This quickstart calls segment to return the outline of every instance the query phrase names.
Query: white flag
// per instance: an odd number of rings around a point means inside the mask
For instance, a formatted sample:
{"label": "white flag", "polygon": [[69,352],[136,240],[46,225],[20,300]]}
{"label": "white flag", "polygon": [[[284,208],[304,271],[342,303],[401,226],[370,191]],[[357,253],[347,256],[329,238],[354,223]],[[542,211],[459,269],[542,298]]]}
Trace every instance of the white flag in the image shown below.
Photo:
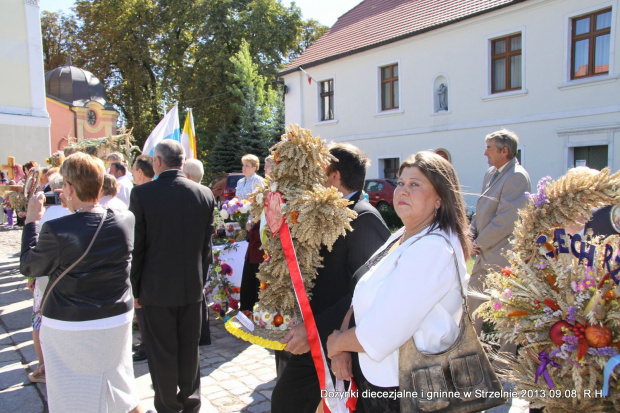
{"label": "white flag", "polygon": [[178,107],[176,103],[173,107],[159,123],[151,133],[145,143],[142,153],[153,156],[154,147],[160,142],[165,139],[172,139],[181,142],[180,125],[178,114]]}

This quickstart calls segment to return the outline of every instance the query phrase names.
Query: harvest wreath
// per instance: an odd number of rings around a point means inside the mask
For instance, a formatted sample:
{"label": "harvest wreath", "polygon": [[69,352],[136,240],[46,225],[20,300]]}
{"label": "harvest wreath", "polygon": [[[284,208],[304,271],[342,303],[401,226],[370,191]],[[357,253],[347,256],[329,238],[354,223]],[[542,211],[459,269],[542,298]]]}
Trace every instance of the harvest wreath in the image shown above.
{"label": "harvest wreath", "polygon": [[593,208],[620,202],[620,171],[611,176],[607,168],[600,172],[583,167],[574,169],[556,181],[544,178],[538,186],[537,193],[529,195],[529,204],[519,212],[521,219],[516,225],[513,250],[506,252],[511,266],[499,271],[491,271],[486,277],[486,292],[488,301],[479,308],[478,313],[495,324],[495,338],[512,341],[522,346],[507,378],[534,407],[544,407],[546,412],[588,411],[593,412],[620,411],[620,382],[616,373],[610,373],[608,397],[603,396],[605,366],[612,372],[616,359],[610,360],[620,353],[620,297],[618,293],[620,278],[620,236],[592,237],[588,234],[569,234],[567,230],[577,222],[585,222],[591,217]]}

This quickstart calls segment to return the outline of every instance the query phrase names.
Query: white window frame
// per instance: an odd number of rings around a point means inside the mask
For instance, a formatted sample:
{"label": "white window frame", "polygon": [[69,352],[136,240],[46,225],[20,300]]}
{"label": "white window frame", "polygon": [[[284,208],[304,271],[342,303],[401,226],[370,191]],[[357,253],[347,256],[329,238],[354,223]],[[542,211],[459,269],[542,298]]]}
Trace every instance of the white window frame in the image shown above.
{"label": "white window frame", "polygon": [[[336,94],[337,84],[335,74],[330,76],[325,76],[321,78],[316,80],[317,88],[317,113],[316,122],[313,124],[316,126],[333,124],[338,123],[338,118],[336,117],[337,111],[337,103]],[[329,120],[321,120],[322,111],[321,104],[322,106],[321,91],[321,82],[327,81],[332,79],[333,85],[333,92],[332,96],[333,100],[333,112],[334,118]]]}
{"label": "white window frame", "polygon": [[[618,2],[615,0],[601,3],[597,5],[576,11],[565,15],[564,18],[564,70],[563,83],[558,85],[558,89],[563,89],[598,83],[604,83],[616,81],[620,76],[615,71],[616,17]],[[577,17],[605,9],[611,7],[612,12],[610,33],[610,45],[609,68],[608,74],[604,75],[594,76],[581,79],[571,79],[572,43],[572,20]]]}
{"label": "white window frame", "polygon": [[[496,33],[486,36],[486,50],[485,69],[487,86],[486,84],[486,94],[482,98],[483,101],[495,100],[500,99],[524,96],[528,93],[526,86],[526,55],[526,26],[521,26],[512,29]],[[516,34],[521,33],[521,89],[495,93],[492,93],[492,41],[501,38]]]}
{"label": "white window frame", "polygon": [[[398,159],[398,160],[397,164],[400,165],[402,161],[401,159],[402,159],[401,155],[382,155],[378,157],[377,158],[377,178],[375,179],[386,179],[385,176],[382,166],[384,166],[382,162],[380,161],[387,159],[394,159],[394,158]],[[372,178],[367,178],[370,179],[374,179]]]}
{"label": "white window frame", "polygon": [[[403,106],[402,83],[403,77],[402,64],[400,59],[396,59],[381,63],[376,65],[376,79],[377,83],[376,90],[376,112],[375,116],[382,116],[400,114],[404,113]],[[398,65],[398,85],[399,103],[399,107],[395,109],[386,110],[382,110],[382,103],[381,84],[382,86],[381,77],[381,68],[388,66],[394,65],[394,64]]]}
{"label": "white window frame", "polygon": [[[564,173],[574,166],[574,148],[586,146],[601,146],[606,145],[608,148],[608,166],[613,172],[614,168],[614,141],[616,135],[620,136],[620,122],[595,125],[588,125],[584,126],[558,129],[556,132],[558,136],[564,140]],[[591,140],[584,140],[570,139],[581,135],[596,134],[601,134],[606,133],[607,139]]]}

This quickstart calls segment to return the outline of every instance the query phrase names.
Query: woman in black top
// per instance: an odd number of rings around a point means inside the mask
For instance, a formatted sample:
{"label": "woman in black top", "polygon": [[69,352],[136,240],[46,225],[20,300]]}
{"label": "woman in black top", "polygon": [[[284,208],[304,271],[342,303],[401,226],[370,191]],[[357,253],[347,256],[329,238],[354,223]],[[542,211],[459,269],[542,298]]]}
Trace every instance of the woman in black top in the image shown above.
{"label": "woman in black top", "polygon": [[[63,177],[63,199],[74,214],[46,222],[39,230],[38,223],[43,214],[45,196],[38,192],[29,202],[27,215],[22,237],[21,273],[29,277],[50,275],[47,299],[42,305],[41,341],[46,364],[47,395],[50,412],[85,411],[102,411],[115,412],[140,411],[131,355],[131,323],[133,316],[133,299],[129,279],[129,273],[134,234],[134,216],[130,213],[104,209],[97,203],[105,172],[103,162],[87,154],[77,153],[68,157],[59,171]],[[82,256],[94,238],[92,247],[81,261],[52,286],[62,273]]]}

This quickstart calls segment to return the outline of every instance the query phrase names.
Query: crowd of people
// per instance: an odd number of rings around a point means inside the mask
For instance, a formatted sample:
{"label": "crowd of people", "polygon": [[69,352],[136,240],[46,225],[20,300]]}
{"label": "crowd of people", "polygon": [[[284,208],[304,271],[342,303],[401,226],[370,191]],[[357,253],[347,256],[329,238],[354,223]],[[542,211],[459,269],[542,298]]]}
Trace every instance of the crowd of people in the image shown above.
{"label": "crowd of people", "polygon": [[[131,362],[147,358],[155,395],[154,402],[157,412],[199,412],[200,404],[199,344],[203,341],[205,310],[204,284],[212,259],[211,242],[215,204],[212,192],[200,182],[204,173],[202,162],[185,158],[183,147],[176,141],[165,140],[156,145],[153,156],[140,155],[130,168],[114,154],[108,157],[109,172],[98,158],[79,153],[68,156],[59,171],[44,175],[49,194],[59,193],[60,204],[45,208],[46,197],[42,191],[30,199],[22,239],[21,270],[35,293],[33,332],[40,366],[29,376],[32,381],[47,383],[50,412],[79,411],[141,412]],[[326,186],[335,186],[357,214],[345,236],[340,236],[331,249],[324,248],[310,303],[319,335],[334,378],[347,381],[353,379],[360,390],[357,412],[399,412],[399,399],[362,397],[363,390],[381,391],[399,389],[398,351],[412,337],[421,353],[436,353],[451,347],[459,334],[464,289],[471,285],[480,289],[487,269],[507,265],[501,248],[507,248],[517,217],[517,210],[524,205],[531,186],[528,174],[516,159],[518,136],[504,129],[487,136],[485,155],[490,166],[485,175],[475,217],[469,224],[459,179],[451,163],[433,152],[419,152],[407,158],[399,167],[393,207],[405,226],[391,234],[380,213],[362,195],[369,159],[355,146],[344,143],[329,144],[329,152],[335,158],[326,169]],[[304,322],[293,327],[282,341],[287,346],[276,354],[277,382],[272,395],[272,412],[315,412],[321,401],[321,391]],[[258,298],[257,270],[262,260],[259,224],[247,223],[249,244],[242,276],[240,310],[251,311]],[[238,181],[236,195],[242,200],[265,182],[258,174],[260,159],[249,153],[241,159],[244,178]],[[135,309],[143,343],[131,354],[131,326]],[[476,256],[473,273],[468,276],[465,263],[472,254]],[[265,172],[268,176],[274,158],[265,159]],[[470,312],[480,303],[469,299]]]}

